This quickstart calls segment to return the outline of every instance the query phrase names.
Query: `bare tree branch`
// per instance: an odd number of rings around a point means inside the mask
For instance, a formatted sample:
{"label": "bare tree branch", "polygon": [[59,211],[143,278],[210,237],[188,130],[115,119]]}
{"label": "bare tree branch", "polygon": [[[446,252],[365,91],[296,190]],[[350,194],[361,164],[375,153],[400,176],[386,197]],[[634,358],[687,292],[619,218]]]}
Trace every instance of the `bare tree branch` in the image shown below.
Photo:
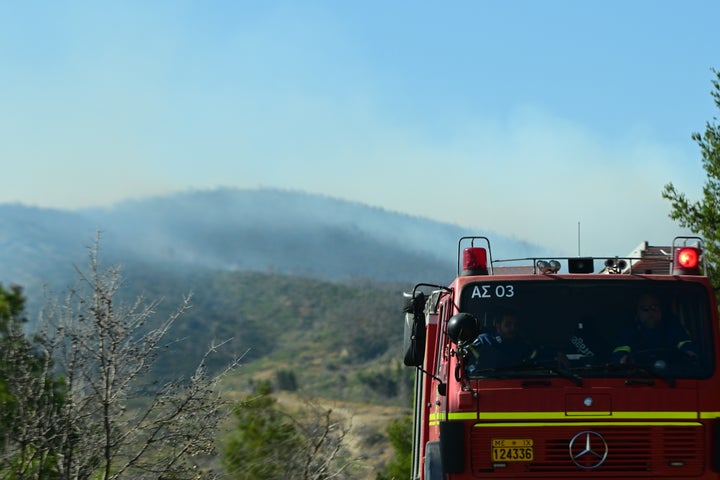
{"label": "bare tree branch", "polygon": [[[16,361],[18,365],[12,372],[13,398],[19,399],[13,415],[19,420],[17,432],[0,452],[0,466],[13,464],[13,478],[47,477],[68,479],[212,478],[212,474],[200,471],[192,460],[213,451],[218,426],[228,410],[219,393],[219,379],[239,366],[240,356],[218,374],[210,374],[206,367],[209,357],[228,341],[211,344],[190,378],[178,378],[155,387],[155,391],[148,396],[148,374],[161,351],[174,343],[164,341],[174,323],[191,307],[191,295],[185,296],[176,310],[158,324],[152,327],[159,301],[149,302],[140,297],[127,305],[117,300],[122,280],[119,267],[101,268],[99,258],[99,235],[88,250],[89,266],[87,272],[77,268],[79,284],[63,298],[48,302],[40,317],[42,330],[38,337],[38,351],[28,352],[28,342],[17,342],[17,349],[2,352],[4,362]],[[25,358],[36,358],[33,362],[18,361]],[[58,388],[47,388],[55,382]],[[19,330],[15,335],[24,338]]]}

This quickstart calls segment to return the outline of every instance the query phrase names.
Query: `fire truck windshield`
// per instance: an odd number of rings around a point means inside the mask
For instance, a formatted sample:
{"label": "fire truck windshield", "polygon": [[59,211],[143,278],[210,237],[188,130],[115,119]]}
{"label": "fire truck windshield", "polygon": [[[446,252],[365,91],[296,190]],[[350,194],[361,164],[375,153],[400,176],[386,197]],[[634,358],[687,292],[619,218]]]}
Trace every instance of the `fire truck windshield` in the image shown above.
{"label": "fire truck windshield", "polygon": [[561,376],[577,382],[577,378],[639,376],[652,379],[657,378],[673,382],[678,378],[708,378],[714,370],[710,309],[703,286],[689,282],[638,281],[618,280],[613,278],[566,281],[558,276],[551,280],[487,281],[469,283],[461,290],[459,309],[471,314],[477,319],[481,332],[475,341],[457,347],[463,352],[465,373],[470,378],[493,378]]}

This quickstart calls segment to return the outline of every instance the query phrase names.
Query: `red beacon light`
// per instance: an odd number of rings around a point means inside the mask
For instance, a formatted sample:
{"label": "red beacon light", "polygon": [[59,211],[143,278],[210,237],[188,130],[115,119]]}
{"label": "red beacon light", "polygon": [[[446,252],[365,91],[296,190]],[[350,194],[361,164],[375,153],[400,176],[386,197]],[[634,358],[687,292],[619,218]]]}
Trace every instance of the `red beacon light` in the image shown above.
{"label": "red beacon light", "polygon": [[701,253],[699,248],[693,247],[679,247],[675,249],[673,264],[673,275],[700,275],[700,259]]}
{"label": "red beacon light", "polygon": [[462,264],[462,276],[477,275],[488,275],[487,260],[487,252],[485,248],[475,247],[471,247],[463,249]]}

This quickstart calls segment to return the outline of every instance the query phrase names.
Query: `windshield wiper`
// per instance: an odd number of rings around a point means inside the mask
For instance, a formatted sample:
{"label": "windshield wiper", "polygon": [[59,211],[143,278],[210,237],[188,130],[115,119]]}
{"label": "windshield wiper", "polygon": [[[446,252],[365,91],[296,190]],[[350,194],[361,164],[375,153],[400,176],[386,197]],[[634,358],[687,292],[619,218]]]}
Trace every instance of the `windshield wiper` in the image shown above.
{"label": "windshield wiper", "polygon": [[573,382],[578,386],[583,386],[583,379],[578,375],[562,367],[555,365],[544,363],[539,363],[534,366],[546,369],[556,374]]}
{"label": "windshield wiper", "polygon": [[549,364],[535,363],[537,364],[520,364],[508,366],[482,369],[473,371],[471,375],[475,376],[480,375],[495,378],[505,377],[507,373],[522,371],[530,371],[547,370],[563,378],[570,380],[578,386],[583,386],[583,379],[579,376],[563,368]]}
{"label": "windshield wiper", "polygon": [[[652,378],[657,378],[666,382],[671,387],[675,387],[676,382],[674,377],[664,374],[653,368],[636,364],[620,364],[614,363],[606,365],[606,366],[609,371],[622,371],[627,373],[631,373],[635,372],[643,374]],[[630,384],[630,379],[626,380],[626,384]]]}

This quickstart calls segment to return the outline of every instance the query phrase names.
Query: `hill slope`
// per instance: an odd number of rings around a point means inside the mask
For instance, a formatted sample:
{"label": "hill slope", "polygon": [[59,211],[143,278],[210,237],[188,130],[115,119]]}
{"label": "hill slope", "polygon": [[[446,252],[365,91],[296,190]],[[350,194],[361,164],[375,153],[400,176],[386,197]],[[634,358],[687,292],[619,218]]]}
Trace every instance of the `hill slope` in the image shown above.
{"label": "hill slope", "polygon": [[218,189],[206,191],[197,191],[122,203],[110,208],[69,211],[34,208],[21,205],[0,205],[0,282],[22,284],[33,290],[43,284],[57,285],[73,273],[72,265],[83,261],[85,247],[93,242],[96,230],[102,231],[103,254],[111,262],[155,265],[164,264],[191,269],[208,269],[229,271],[250,270],[284,273],[336,281],[357,278],[391,281],[447,283],[456,270],[457,242],[460,236],[482,233],[492,238],[494,250],[509,256],[523,256],[541,250],[525,242],[506,238],[487,232],[470,232],[460,227],[322,196],[268,189],[254,190]]}

